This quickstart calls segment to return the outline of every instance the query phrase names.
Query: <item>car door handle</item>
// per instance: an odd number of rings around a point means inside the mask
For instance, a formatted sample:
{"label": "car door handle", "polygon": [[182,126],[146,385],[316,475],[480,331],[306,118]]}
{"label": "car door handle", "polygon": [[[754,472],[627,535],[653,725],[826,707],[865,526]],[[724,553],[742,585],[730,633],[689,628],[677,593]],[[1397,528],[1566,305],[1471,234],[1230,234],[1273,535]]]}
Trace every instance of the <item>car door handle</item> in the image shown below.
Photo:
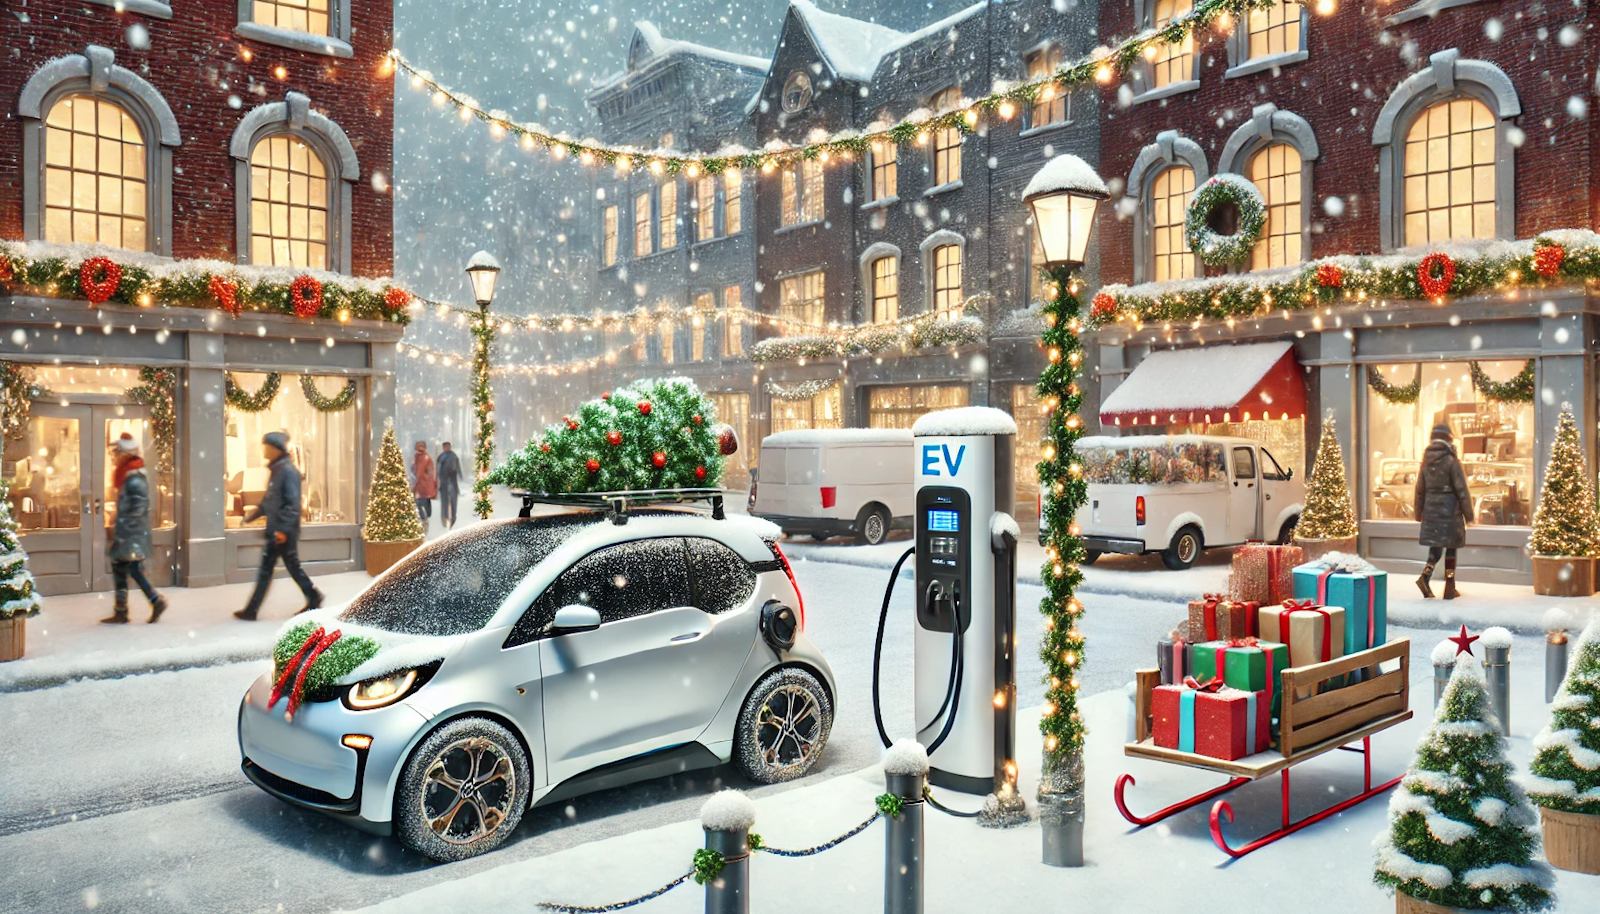
{"label": "car door handle", "polygon": [[688,632],[674,637],[670,639],[670,643],[685,643],[696,640],[704,636],[705,632]]}

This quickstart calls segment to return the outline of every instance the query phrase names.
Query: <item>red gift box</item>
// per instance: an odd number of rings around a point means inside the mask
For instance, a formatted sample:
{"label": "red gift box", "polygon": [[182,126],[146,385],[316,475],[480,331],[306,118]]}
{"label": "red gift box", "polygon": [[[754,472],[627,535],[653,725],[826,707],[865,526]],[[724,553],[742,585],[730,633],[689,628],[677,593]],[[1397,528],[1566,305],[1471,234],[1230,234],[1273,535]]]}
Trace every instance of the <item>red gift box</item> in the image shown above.
{"label": "red gift box", "polygon": [[1191,678],[1183,685],[1157,686],[1152,694],[1153,740],[1156,746],[1227,760],[1233,760],[1267,750],[1271,742],[1271,702],[1267,692],[1249,692],[1223,687],[1219,680],[1200,685]]}

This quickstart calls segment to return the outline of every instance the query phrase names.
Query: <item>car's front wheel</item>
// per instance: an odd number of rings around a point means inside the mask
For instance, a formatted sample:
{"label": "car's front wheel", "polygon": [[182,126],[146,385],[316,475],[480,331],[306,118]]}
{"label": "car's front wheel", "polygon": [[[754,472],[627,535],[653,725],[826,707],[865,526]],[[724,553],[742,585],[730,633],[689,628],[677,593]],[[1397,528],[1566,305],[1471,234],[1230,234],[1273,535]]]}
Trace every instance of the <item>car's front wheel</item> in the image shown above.
{"label": "car's front wheel", "polygon": [[833,713],[828,694],[816,677],[801,668],[785,667],[771,672],[761,679],[747,698],[735,734],[735,752],[737,764],[748,777],[760,783],[775,783],[796,779],[807,773],[820,757],[830,735]]}
{"label": "car's front wheel", "polygon": [[530,782],[529,762],[518,740],[503,726],[484,718],[468,717],[450,721],[423,740],[406,765],[397,788],[395,803],[397,835],[405,845],[436,861],[449,862],[468,858],[496,848],[515,830],[526,807]]}

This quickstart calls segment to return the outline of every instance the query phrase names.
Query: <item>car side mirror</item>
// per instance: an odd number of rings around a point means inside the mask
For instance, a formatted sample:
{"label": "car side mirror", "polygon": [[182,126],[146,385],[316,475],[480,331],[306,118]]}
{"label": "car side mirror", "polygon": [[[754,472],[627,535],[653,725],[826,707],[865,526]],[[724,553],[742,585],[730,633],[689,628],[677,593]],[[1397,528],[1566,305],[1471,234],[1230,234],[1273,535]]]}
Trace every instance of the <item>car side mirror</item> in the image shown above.
{"label": "car side mirror", "polygon": [[601,626],[601,616],[595,608],[579,604],[561,606],[547,630],[550,634],[568,634],[595,630]]}

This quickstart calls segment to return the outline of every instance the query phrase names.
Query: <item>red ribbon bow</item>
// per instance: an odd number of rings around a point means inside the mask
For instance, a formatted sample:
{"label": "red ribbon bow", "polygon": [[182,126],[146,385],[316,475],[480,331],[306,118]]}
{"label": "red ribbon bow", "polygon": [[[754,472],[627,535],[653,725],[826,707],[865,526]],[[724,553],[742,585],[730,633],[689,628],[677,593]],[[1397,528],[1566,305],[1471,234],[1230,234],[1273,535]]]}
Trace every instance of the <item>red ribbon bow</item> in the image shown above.
{"label": "red ribbon bow", "polygon": [[1183,683],[1186,688],[1202,692],[1213,693],[1220,691],[1224,686],[1224,681],[1218,677],[1209,678],[1205,683],[1201,683],[1192,676],[1185,676]]}

